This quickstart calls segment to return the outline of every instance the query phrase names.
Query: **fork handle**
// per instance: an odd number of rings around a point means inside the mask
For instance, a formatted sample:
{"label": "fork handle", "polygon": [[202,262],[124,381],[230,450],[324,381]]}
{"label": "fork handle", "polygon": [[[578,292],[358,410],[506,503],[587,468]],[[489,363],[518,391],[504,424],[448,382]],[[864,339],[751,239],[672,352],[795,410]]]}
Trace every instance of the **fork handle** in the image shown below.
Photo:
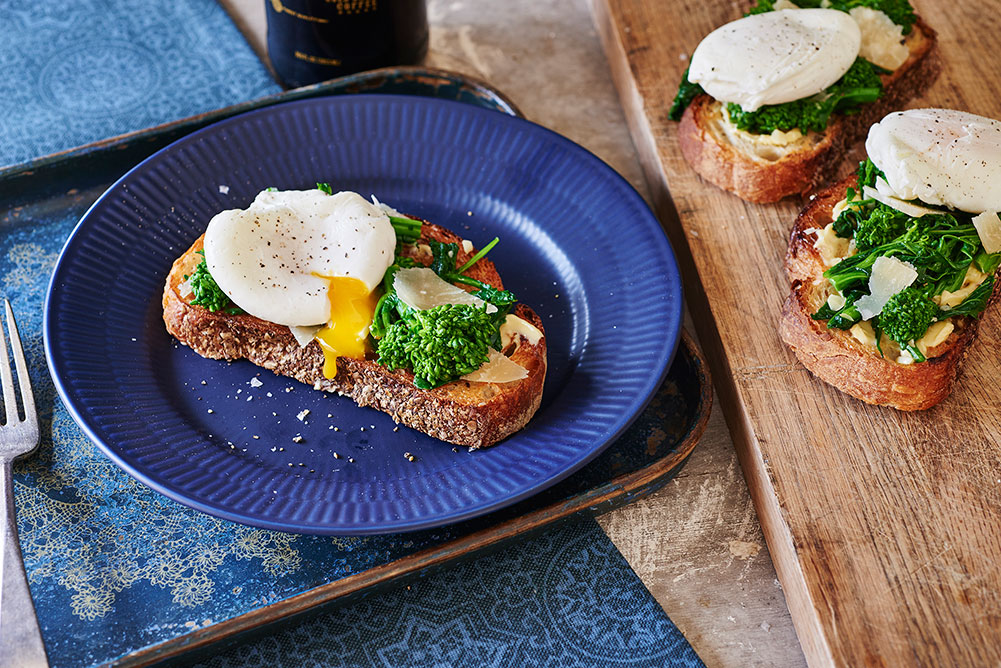
{"label": "fork handle", "polygon": [[0,655],[3,665],[13,668],[30,668],[49,667],[29,588],[18,541],[13,493],[12,465],[10,461],[4,461],[0,475],[0,494],[3,498],[4,516],[2,535],[3,550],[0,565]]}

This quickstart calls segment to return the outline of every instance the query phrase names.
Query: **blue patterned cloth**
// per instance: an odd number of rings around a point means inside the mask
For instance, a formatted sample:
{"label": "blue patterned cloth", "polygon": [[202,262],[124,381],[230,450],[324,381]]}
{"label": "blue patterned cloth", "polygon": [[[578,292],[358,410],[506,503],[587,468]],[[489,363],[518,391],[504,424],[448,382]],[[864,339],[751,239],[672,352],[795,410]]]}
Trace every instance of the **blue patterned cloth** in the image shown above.
{"label": "blue patterned cloth", "polygon": [[0,166],[15,164],[40,156],[281,91],[223,9],[213,0],[74,0],[70,3],[32,0],[3,0],[0,4],[0,142]]}
{"label": "blue patterned cloth", "polygon": [[251,665],[277,668],[365,666],[446,668],[471,667],[577,668],[586,666],[636,668],[672,666],[694,668],[704,665],[593,520],[554,529],[530,541],[424,579],[411,586],[344,606],[271,636],[237,646],[199,665],[205,668],[243,668]]}
{"label": "blue patterned cloth", "polygon": [[[58,201],[0,189],[0,297],[9,297],[18,317],[41,417],[43,441],[38,453],[15,467],[15,493],[22,550],[52,666],[81,667],[106,663],[132,652],[452,539],[478,527],[463,525],[410,534],[353,538],[297,536],[236,525],[182,507],[129,478],[87,440],[58,399],[45,365],[40,325],[47,282],[62,245],[81,214],[115,175],[81,174]],[[217,666],[381,665],[386,666],[547,665],[698,666],[702,664],[594,521],[558,529],[401,589],[344,605],[302,625],[238,647],[208,661]],[[279,91],[238,31],[213,0],[92,0],[60,5],[9,0],[0,5],[0,165],[16,163],[58,150]],[[673,436],[663,431],[677,394],[667,392],[627,435],[644,446],[611,450],[591,467],[592,478],[577,476],[567,483],[584,490],[624,465],[622,453],[671,446]]]}

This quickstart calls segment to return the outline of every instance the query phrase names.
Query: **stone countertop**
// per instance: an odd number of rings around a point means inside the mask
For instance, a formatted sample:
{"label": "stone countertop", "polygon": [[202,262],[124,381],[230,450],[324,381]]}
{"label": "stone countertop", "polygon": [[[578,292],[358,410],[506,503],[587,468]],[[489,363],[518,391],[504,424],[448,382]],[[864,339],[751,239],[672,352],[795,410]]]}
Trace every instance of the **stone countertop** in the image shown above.
{"label": "stone countertop", "polygon": [[[724,421],[715,409],[704,436],[680,474],[660,492],[600,517],[599,523],[708,666],[797,666],[806,665]],[[649,201],[648,191],[586,0],[428,0],[431,43],[426,64],[471,75],[489,83],[508,95],[529,119],[556,131],[592,151],[626,178]],[[266,59],[264,0],[222,0],[259,54]]]}

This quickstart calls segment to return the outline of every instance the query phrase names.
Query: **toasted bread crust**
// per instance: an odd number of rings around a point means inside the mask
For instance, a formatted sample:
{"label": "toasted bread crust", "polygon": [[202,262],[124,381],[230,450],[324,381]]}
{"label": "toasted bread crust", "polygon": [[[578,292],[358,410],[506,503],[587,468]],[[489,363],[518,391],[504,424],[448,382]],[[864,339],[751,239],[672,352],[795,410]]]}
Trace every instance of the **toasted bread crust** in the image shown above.
{"label": "toasted bread crust", "polygon": [[[539,408],[546,371],[546,341],[544,336],[534,344],[521,336],[511,345],[510,358],[528,371],[527,378],[509,383],[492,383],[456,381],[431,390],[423,390],[413,385],[413,374],[405,370],[390,371],[376,362],[373,354],[365,359],[338,358],[336,378],[328,379],[323,374],[324,354],[315,340],[303,347],[299,345],[287,327],[266,321],[247,314],[233,315],[211,311],[189,304],[180,294],[179,287],[200,259],[195,253],[202,248],[200,237],[174,264],[167,278],[162,301],[166,329],[181,342],[206,358],[231,360],[246,359],[279,375],[294,378],[317,389],[349,396],[361,406],[370,406],[389,414],[398,422],[445,441],[474,448],[492,445],[522,428]],[[460,265],[473,254],[461,249],[461,238],[439,226],[423,223],[421,239],[409,254],[428,265],[431,258],[419,250],[429,239],[460,244],[459,261]],[[468,271],[467,275],[503,289],[503,284],[493,264],[484,258]],[[544,332],[542,321],[532,309],[519,303],[512,312]]]}
{"label": "toasted bread crust", "polygon": [[884,94],[875,103],[864,105],[858,113],[850,115],[836,115],[823,133],[811,133],[803,145],[776,159],[766,159],[750,153],[733,144],[721,129],[723,105],[705,94],[696,97],[685,111],[678,129],[679,146],[684,157],[696,172],[709,182],[750,202],[771,203],[788,196],[807,193],[830,178],[847,151],[867,133],[869,127],[890,112],[900,108],[910,99],[919,95],[933,83],[941,69],[936,33],[919,18],[906,40],[911,54],[904,63],[891,73],[882,76]]}
{"label": "toasted bread crust", "polygon": [[[827,328],[826,322],[813,320],[811,316],[826,301],[828,294],[827,282],[821,276],[826,267],[814,245],[816,238],[815,229],[821,229],[831,222],[833,206],[844,198],[846,187],[858,187],[854,175],[821,191],[798,217],[791,233],[785,267],[792,287],[783,307],[779,327],[780,337],[795,353],[800,362],[820,379],[867,403],[888,406],[907,411],[927,409],[942,401],[951,391],[961,364],[976,336],[980,318],[954,317],[955,330],[943,343],[928,351],[928,361],[904,365],[882,357],[874,347],[861,343],[846,331]],[[999,293],[996,283],[991,302]]]}

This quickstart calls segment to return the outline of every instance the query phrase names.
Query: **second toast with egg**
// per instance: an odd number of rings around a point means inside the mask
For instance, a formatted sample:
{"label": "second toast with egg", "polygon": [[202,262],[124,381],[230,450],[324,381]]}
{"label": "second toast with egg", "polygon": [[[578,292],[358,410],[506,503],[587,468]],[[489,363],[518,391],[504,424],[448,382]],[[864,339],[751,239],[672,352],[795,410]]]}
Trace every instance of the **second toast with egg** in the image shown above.
{"label": "second toast with egg", "polygon": [[831,177],[847,151],[863,137],[871,124],[925,91],[935,80],[941,67],[936,48],[936,33],[919,17],[904,42],[910,52],[905,62],[891,72],[881,75],[883,94],[878,100],[862,107],[858,113],[835,115],[824,132],[757,135],[737,130],[724,119],[725,105],[704,93],[694,98],[683,114],[678,131],[678,142],[682,154],[695,171],[706,180],[753,203],[772,203],[788,196],[807,193]]}
{"label": "second toast with egg", "polygon": [[[230,360],[243,359],[322,390],[349,396],[360,406],[369,406],[390,414],[395,421],[445,441],[471,447],[489,446],[522,428],[539,408],[546,371],[546,341],[541,319],[529,306],[519,303],[512,313],[528,325],[506,334],[502,353],[527,370],[526,378],[504,383],[457,380],[432,389],[415,388],[413,373],[404,369],[391,371],[367,354],[364,359],[338,358],[336,377],[328,378],[323,373],[325,354],[315,339],[301,346],[288,328],[247,314],[231,314],[192,305],[190,296],[182,296],[182,285],[201,259],[202,239],[198,239],[173,265],[166,282],[162,300],[164,319],[168,332],[203,357]],[[424,251],[429,240],[459,245],[459,261],[466,261],[476,250],[465,248],[461,238],[442,227],[423,222],[419,242],[406,246],[404,252],[420,264],[429,265],[432,257]],[[504,285],[492,262],[484,257],[468,270],[468,275],[503,290]]]}

